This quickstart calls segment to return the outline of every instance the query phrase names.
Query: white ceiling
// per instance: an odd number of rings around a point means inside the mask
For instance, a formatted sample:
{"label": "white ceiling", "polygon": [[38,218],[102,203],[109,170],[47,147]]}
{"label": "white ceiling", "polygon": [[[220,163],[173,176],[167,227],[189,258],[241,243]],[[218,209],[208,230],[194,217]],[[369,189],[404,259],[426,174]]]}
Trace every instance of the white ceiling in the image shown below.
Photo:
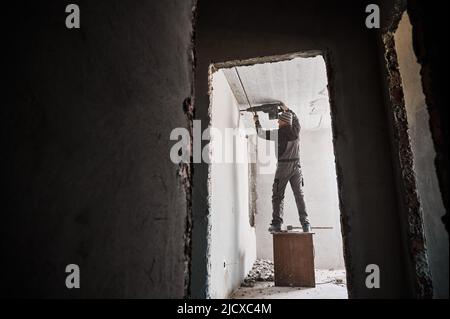
{"label": "white ceiling", "polygon": [[[237,69],[252,106],[273,101],[282,101],[299,116],[302,129],[313,130],[331,127],[331,123],[328,97],[326,67],[322,56],[306,58],[299,57],[286,61],[256,64],[249,66],[239,66],[235,68],[222,69],[241,110],[248,108],[248,103],[237,75]],[[276,121],[269,121],[267,115],[259,112],[260,118],[264,128],[276,127]],[[252,114],[244,111],[242,119],[246,128],[253,126]]]}

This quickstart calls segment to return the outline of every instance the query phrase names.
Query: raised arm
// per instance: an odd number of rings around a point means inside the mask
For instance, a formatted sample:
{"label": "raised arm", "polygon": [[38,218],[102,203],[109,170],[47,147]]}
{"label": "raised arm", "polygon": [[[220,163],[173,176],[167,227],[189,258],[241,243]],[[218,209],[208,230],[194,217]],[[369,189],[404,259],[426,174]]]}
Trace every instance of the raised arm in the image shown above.
{"label": "raised arm", "polygon": [[291,112],[293,116],[292,124],[291,129],[292,134],[296,139],[299,135],[301,126],[300,128],[300,125],[299,120],[297,116],[293,111],[289,110],[289,112]]}

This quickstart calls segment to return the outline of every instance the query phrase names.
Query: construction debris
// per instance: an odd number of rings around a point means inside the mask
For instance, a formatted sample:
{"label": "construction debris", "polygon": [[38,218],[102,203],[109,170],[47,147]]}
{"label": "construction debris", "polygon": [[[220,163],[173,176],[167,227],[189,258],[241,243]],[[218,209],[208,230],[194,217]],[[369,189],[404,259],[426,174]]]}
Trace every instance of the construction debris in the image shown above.
{"label": "construction debris", "polygon": [[274,266],[273,261],[261,259],[257,259],[254,264],[252,268],[246,277],[241,285],[243,287],[253,287],[257,281],[274,281]]}

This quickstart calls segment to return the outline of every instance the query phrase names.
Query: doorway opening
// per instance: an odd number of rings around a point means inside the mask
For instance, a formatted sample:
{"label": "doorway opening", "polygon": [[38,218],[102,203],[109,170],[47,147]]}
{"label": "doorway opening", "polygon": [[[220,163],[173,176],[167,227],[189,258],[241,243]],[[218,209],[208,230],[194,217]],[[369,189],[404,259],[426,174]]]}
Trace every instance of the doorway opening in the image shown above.
{"label": "doorway opening", "polygon": [[[328,86],[327,65],[320,51],[304,53],[212,64],[210,68],[210,125],[209,130],[210,138],[209,153],[211,160],[209,164],[209,204],[210,208],[208,246],[208,297],[216,298],[348,298],[340,216],[340,210],[333,142],[333,127]],[[267,231],[272,218],[272,187],[277,164],[275,143],[264,140],[257,136],[253,119],[254,113],[246,111],[249,107],[281,101],[298,116],[300,124],[300,164],[304,182],[302,187],[306,208],[314,235],[314,257],[316,288],[274,287],[273,250],[272,235]],[[283,228],[300,226],[296,203],[291,187],[287,186],[285,193],[284,204]],[[277,121],[264,112],[257,112],[262,126],[266,130],[277,129]]]}

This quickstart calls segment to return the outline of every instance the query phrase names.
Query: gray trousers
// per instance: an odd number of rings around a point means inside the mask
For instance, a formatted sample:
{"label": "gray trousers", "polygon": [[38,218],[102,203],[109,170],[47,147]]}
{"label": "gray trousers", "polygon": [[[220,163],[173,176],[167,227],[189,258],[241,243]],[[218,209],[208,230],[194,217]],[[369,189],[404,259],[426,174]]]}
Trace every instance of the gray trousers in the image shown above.
{"label": "gray trousers", "polygon": [[272,197],[273,213],[272,225],[281,226],[283,222],[283,211],[285,190],[288,182],[290,182],[295,199],[300,221],[302,225],[305,223],[309,223],[304,200],[302,188],[303,184],[303,178],[301,172],[301,167],[298,161],[292,162],[278,162],[273,185],[273,195]]}

